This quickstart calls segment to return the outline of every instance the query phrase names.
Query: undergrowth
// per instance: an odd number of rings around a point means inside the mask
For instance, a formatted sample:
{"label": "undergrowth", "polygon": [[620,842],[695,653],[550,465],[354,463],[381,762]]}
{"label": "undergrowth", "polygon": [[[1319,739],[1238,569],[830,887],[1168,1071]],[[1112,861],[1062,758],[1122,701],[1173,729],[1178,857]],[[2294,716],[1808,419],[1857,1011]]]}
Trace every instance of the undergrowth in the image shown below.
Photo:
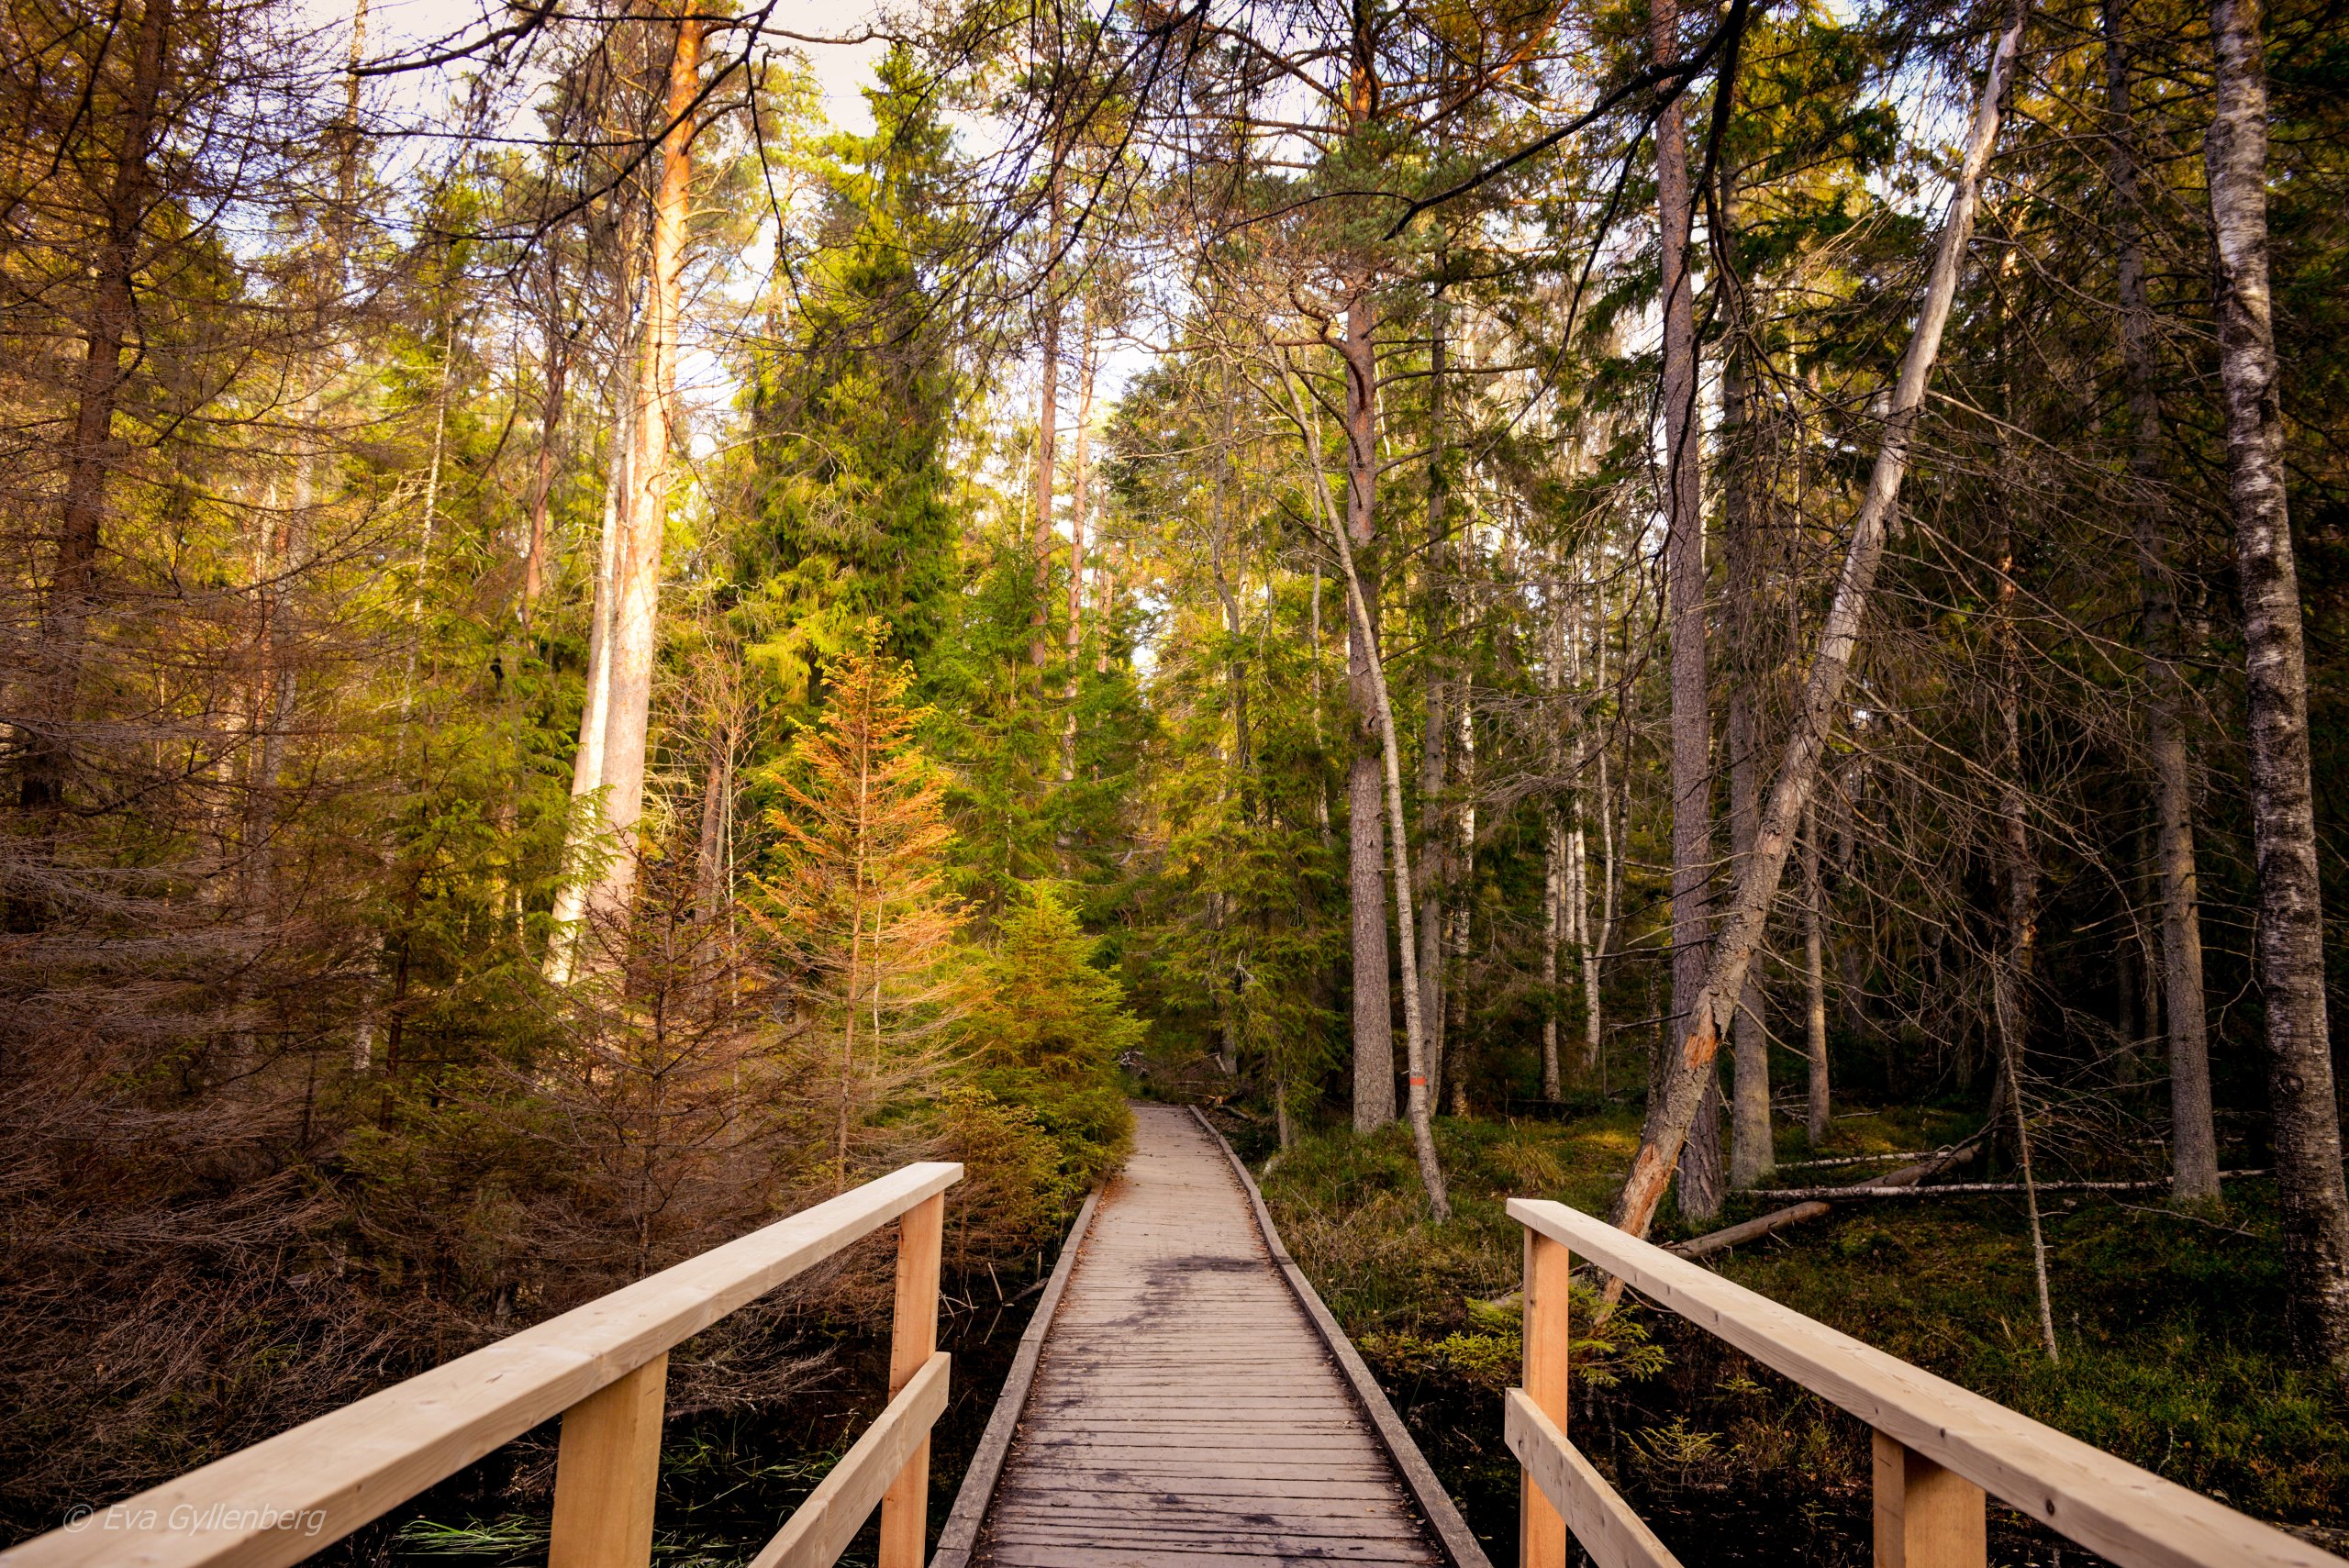
{"label": "undergrowth", "polygon": [[[2337,1547],[2349,1519],[2349,1403],[2337,1381],[2296,1363],[2286,1342],[2273,1188],[2230,1183],[2225,1209],[2180,1215],[2148,1200],[2051,1199],[2046,1225],[2061,1362],[2051,1365],[2040,1343],[2021,1200],[2000,1196],[1853,1206],[1713,1261],[1723,1273],[1772,1298],[2182,1485]],[[1264,1166],[1263,1190],[1291,1251],[1365,1353],[1498,1564],[1514,1561],[1518,1474],[1500,1436],[1498,1391],[1517,1381],[1520,1352],[1514,1296],[1522,1268],[1522,1233],[1502,1208],[1508,1195],[1541,1195],[1603,1215],[1637,1143],[1636,1110],[1596,1105],[1568,1120],[1439,1120],[1436,1130],[1456,1217],[1441,1227],[1429,1220],[1405,1130],[1314,1133]],[[1591,1295],[1576,1293],[1573,1429],[1578,1443],[1687,1561],[1864,1562],[1868,1560],[1866,1429],[1671,1314],[1634,1303],[1593,1332]],[[1836,1154],[1932,1149],[1971,1130],[1964,1118],[1927,1107],[1838,1119]],[[1992,1508],[1994,1562],[2088,1561],[2009,1510]],[[1789,1182],[1857,1180],[1860,1172],[1801,1173],[1798,1133],[1781,1148]],[[1696,1230],[1666,1210],[1658,1240]],[[1725,1224],[1770,1206],[1733,1197]]]}

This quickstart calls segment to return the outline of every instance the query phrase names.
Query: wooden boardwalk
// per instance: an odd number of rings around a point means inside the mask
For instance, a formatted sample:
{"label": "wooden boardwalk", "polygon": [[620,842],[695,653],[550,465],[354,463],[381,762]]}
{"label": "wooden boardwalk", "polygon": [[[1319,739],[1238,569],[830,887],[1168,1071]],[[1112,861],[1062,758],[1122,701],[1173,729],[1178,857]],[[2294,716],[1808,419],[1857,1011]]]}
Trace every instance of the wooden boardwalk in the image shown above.
{"label": "wooden boardwalk", "polygon": [[1186,1110],[1138,1106],[1135,1153],[1101,1199],[1048,1329],[1032,1387],[970,1562],[1006,1568],[1208,1568],[1282,1562],[1442,1563],[1447,1558],[1403,1485],[1395,1460],[1261,1233],[1251,1200],[1220,1146]]}

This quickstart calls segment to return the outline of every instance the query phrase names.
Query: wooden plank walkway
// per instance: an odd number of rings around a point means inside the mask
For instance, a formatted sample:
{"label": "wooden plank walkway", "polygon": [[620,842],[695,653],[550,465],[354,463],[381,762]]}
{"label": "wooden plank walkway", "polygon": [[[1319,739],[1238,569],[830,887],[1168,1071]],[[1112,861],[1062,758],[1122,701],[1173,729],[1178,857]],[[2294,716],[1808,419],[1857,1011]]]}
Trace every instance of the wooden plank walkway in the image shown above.
{"label": "wooden plank walkway", "polygon": [[1029,1399],[971,1562],[1007,1568],[1208,1568],[1287,1562],[1441,1564],[1445,1560],[1402,1485],[1394,1462],[1274,1260],[1224,1151],[1185,1109],[1138,1105],[1135,1152],[1099,1202],[1048,1332]]}

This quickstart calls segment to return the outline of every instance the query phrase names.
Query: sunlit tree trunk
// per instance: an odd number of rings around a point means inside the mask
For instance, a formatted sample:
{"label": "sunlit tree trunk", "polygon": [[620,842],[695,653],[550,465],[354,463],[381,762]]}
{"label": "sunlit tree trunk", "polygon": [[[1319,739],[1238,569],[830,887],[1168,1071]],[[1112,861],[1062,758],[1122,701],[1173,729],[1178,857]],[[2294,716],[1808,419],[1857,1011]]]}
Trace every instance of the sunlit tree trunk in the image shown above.
{"label": "sunlit tree trunk", "polygon": [[653,210],[630,461],[617,538],[607,656],[609,692],[603,748],[604,818],[614,837],[613,853],[588,897],[589,910],[609,920],[625,914],[638,873],[636,834],[643,806],[652,670],[658,643],[657,605],[665,537],[670,450],[676,421],[675,387],[679,317],[691,183],[692,112],[699,89],[704,23],[688,16],[677,21],[668,80],[659,180]]}
{"label": "sunlit tree trunk", "polygon": [[2349,1215],[2326,1006],[2321,883],[2311,782],[2302,612],[2287,502],[2284,441],[2270,289],[2266,210],[2267,113],[2261,26],[2256,0],[2214,0],[2210,15],[2216,55],[2214,119],[2204,143],[2213,224],[2221,380],[2246,659],[2250,807],[2257,875],[2254,972],[2261,994],[2268,1059],[2274,1167],[2279,1191],[2292,1331],[2304,1353],[2349,1371]]}
{"label": "sunlit tree trunk", "polygon": [[1041,356],[1030,547],[1033,558],[1033,606],[1030,613],[1030,665],[1041,671],[1047,661],[1051,562],[1054,539],[1053,517],[1058,424],[1058,384],[1061,373],[1062,302],[1057,290],[1057,256],[1063,242],[1063,195],[1060,173],[1055,169],[1050,184],[1047,241],[1051,253],[1039,295],[1042,313]]}
{"label": "sunlit tree trunk", "polygon": [[[107,473],[118,460],[113,429],[115,413],[139,358],[132,346],[142,233],[153,184],[150,164],[173,16],[171,0],[148,0],[139,14],[129,68],[112,128],[114,144],[102,215],[104,225],[89,259],[91,289],[87,312],[79,326],[83,347],[65,468],[58,541],[41,618],[45,670],[19,783],[19,805],[38,817],[40,834],[52,844],[66,790],[90,627],[98,597],[98,562],[108,509]],[[104,70],[103,55],[91,67],[94,74]]]}
{"label": "sunlit tree trunk", "polygon": [[1059,780],[1064,788],[1074,782],[1078,717],[1077,706],[1084,632],[1084,592],[1090,477],[1089,428],[1092,415],[1097,364],[1090,299],[1083,306],[1077,417],[1073,455],[1070,564],[1066,600],[1067,618],[1064,640],[1065,671],[1063,697],[1064,706]]}

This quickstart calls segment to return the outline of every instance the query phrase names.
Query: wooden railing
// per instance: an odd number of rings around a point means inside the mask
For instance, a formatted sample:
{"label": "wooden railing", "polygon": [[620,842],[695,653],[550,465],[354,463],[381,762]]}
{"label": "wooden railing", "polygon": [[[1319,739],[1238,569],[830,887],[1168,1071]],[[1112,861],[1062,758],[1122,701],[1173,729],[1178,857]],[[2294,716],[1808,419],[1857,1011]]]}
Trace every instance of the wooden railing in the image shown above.
{"label": "wooden railing", "polygon": [[1520,1540],[1523,1568],[1563,1568],[1569,1530],[1601,1568],[1677,1568],[1676,1561],[1567,1439],[1569,1261],[1577,1256],[1866,1423],[1873,1430],[1875,1561],[1878,1568],[1981,1568],[1986,1561],[1986,1493],[2125,1568],[2347,1568],[2341,1559],[1888,1355],[1558,1202],[1517,1199],[1507,1209],[1528,1231],[1523,1306],[1524,1385],[1506,1394],[1506,1440],[1525,1470]]}
{"label": "wooden railing", "polygon": [[935,1350],[944,1192],[963,1175],[961,1164],[923,1162],[892,1173],[457,1360],[1,1553],[6,1568],[65,1568],[102,1562],[147,1568],[282,1568],[320,1550],[553,1416],[562,1415],[549,1568],[643,1568],[650,1562],[668,1351],[680,1343],[891,1220],[899,1219],[889,1405],[754,1561],[757,1568],[829,1568],[879,1501],[882,1510],[880,1568],[920,1568],[925,1540],[930,1429],[946,1406],[949,1356]]}

